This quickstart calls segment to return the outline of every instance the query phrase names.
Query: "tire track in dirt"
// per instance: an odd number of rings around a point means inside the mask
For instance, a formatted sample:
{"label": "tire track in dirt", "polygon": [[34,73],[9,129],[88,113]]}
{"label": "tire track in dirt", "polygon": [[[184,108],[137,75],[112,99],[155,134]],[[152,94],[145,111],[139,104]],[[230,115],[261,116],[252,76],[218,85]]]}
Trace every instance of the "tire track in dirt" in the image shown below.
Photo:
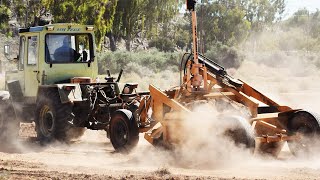
{"label": "tire track in dirt", "polygon": [[136,150],[129,155],[114,153],[109,141],[107,141],[103,132],[87,131],[82,140],[69,145],[61,144],[56,144],[46,147],[42,147],[33,140],[26,137],[20,138],[18,142],[20,150],[15,152],[0,152],[0,179],[280,179],[316,179],[320,177],[319,164],[310,164],[306,166],[307,161],[301,161],[293,159],[288,150],[284,150],[279,159],[269,159],[249,158],[247,162],[234,162],[239,164],[232,166],[217,167],[213,168],[208,167],[204,169],[195,167],[191,168],[181,166],[172,159],[164,159],[168,154],[156,150],[148,144],[142,139]]}

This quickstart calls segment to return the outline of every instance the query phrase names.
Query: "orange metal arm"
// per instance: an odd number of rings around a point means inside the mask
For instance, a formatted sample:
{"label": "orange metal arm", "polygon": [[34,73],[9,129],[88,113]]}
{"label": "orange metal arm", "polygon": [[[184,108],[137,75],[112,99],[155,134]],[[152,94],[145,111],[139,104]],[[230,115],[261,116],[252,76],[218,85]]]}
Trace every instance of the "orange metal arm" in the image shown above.
{"label": "orange metal arm", "polygon": [[267,105],[276,107],[280,112],[282,112],[291,110],[293,109],[287,106],[282,106],[272,100],[263,94],[258,91],[247,84],[243,82],[244,83],[242,88],[240,90],[241,92],[250,97],[252,97],[261,102]]}

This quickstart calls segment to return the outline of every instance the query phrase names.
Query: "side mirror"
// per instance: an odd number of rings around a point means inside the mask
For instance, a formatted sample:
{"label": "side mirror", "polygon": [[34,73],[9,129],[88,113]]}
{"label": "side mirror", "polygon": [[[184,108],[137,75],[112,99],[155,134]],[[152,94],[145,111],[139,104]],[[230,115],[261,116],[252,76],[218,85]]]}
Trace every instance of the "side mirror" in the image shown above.
{"label": "side mirror", "polygon": [[4,45],[4,54],[5,56],[9,56],[10,52],[10,46],[8,45]]}

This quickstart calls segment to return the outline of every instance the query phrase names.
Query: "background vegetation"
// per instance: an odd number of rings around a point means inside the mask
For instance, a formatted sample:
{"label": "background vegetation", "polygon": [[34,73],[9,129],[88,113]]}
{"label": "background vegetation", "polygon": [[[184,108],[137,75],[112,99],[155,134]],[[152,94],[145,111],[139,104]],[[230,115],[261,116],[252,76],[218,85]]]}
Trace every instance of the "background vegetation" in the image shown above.
{"label": "background vegetation", "polygon": [[[99,70],[102,75],[109,69],[116,74],[122,67],[128,73],[134,73],[142,78],[145,74],[159,73],[166,71],[177,72],[181,55],[186,51],[191,51],[190,14],[185,11],[185,0],[168,0],[164,1],[148,0],[91,0],[87,1],[81,0],[15,0],[2,0],[0,6],[0,29],[2,42],[11,43],[13,39],[17,37],[17,28],[40,25],[50,22],[56,23],[69,22],[85,24],[94,24],[96,28],[96,39],[98,50]],[[320,44],[320,10],[312,13],[305,9],[300,10],[283,20],[284,12],[286,7],[285,0],[198,0],[197,8],[198,22],[199,50],[207,56],[228,68],[238,68],[245,59],[253,59],[258,62],[270,65],[277,63],[277,58],[292,56],[304,58],[320,67],[318,52]],[[0,51],[0,58],[3,59],[2,51]]]}

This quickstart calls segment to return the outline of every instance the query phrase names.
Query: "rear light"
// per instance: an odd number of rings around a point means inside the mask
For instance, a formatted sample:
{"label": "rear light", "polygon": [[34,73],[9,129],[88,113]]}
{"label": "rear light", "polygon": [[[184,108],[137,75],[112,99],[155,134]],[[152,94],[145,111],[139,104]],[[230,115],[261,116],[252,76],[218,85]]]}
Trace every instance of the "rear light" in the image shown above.
{"label": "rear light", "polygon": [[49,31],[53,31],[54,30],[54,26],[47,26],[47,30]]}
{"label": "rear light", "polygon": [[92,26],[87,26],[86,29],[88,31],[93,31],[94,29],[94,27]]}

